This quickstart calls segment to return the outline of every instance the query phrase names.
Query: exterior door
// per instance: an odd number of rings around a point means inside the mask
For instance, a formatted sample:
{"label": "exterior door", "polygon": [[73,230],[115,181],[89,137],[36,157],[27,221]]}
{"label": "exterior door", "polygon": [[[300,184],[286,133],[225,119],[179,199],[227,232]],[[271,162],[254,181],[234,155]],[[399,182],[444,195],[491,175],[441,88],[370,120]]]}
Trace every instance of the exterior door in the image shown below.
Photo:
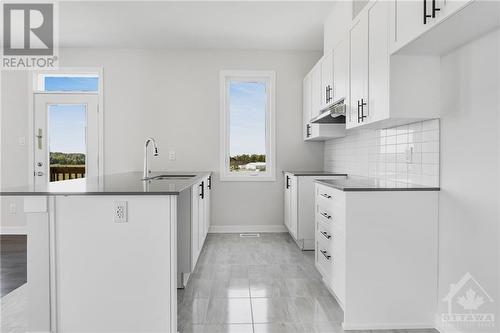
{"label": "exterior door", "polygon": [[34,176],[34,184],[38,186],[45,186],[51,182],[62,181],[79,178],[99,176],[99,146],[101,138],[99,138],[98,94],[86,94],[34,93],[34,100]]}

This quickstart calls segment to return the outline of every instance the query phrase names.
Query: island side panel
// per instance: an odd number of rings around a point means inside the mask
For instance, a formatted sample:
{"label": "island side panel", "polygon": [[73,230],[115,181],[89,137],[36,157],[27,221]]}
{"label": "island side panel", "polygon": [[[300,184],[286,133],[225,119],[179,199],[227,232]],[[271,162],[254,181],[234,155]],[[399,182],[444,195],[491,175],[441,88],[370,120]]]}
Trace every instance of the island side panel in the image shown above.
{"label": "island side panel", "polygon": [[[176,302],[175,286],[176,230],[176,198],[172,196],[144,195],[138,196],[102,196],[78,196],[56,197],[54,208],[57,300],[56,306],[58,331],[65,332],[75,331],[98,332],[170,332],[176,325],[172,315],[177,311],[173,306]],[[117,201],[127,202],[127,223],[116,223],[114,217],[114,208]]]}
{"label": "island side panel", "polygon": [[29,332],[51,332],[51,320],[50,305],[51,301],[50,284],[49,224],[48,205],[48,197],[42,197],[30,196],[24,198],[24,211],[26,215],[27,231],[27,289],[28,293],[27,308],[27,318],[28,324],[27,328]]}

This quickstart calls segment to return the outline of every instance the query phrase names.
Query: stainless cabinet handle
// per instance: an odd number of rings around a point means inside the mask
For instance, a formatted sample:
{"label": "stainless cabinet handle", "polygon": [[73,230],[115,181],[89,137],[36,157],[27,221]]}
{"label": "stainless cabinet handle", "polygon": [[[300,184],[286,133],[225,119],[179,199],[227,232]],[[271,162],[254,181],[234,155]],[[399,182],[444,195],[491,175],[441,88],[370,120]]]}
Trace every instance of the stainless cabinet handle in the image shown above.
{"label": "stainless cabinet handle", "polygon": [[331,219],[331,215],[329,215],[325,212],[321,212],[321,215],[328,219]]}
{"label": "stainless cabinet handle", "polygon": [[331,239],[332,236],[328,234],[328,233],[324,231],[320,231],[320,232],[325,238],[330,239]]}
{"label": "stainless cabinet handle", "polygon": [[320,195],[328,199],[331,199],[332,197],[330,195],[324,193],[320,194]]}
{"label": "stainless cabinet handle", "polygon": [[325,250],[320,250],[320,251],[327,260],[331,260],[331,256],[327,254],[327,251]]}

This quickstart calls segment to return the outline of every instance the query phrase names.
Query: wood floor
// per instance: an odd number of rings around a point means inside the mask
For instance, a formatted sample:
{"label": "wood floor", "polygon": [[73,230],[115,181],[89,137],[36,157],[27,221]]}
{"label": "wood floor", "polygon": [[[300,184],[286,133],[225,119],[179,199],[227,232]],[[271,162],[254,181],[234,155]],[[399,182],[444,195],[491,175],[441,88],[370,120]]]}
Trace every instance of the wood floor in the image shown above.
{"label": "wood floor", "polygon": [[27,282],[27,239],[26,235],[0,235],[0,280],[1,298]]}
{"label": "wood floor", "polygon": [[[303,333],[324,332],[343,333],[341,326],[343,315],[341,308],[321,282],[321,278],[314,266],[314,253],[310,251],[301,252],[288,234],[262,234],[260,238],[241,238],[237,235],[229,234],[209,234],[192,277],[185,290],[178,290],[178,319],[179,331],[183,333],[194,332],[277,333],[285,332],[290,333],[299,332]],[[398,330],[396,331],[375,331],[381,333],[438,333],[433,330]]]}

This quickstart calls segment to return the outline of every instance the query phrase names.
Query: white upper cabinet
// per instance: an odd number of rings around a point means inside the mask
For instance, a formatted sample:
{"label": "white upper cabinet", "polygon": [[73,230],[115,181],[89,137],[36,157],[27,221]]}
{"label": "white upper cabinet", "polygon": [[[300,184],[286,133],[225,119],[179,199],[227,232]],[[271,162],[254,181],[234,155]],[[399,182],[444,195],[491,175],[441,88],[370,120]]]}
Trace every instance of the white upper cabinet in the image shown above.
{"label": "white upper cabinet", "polygon": [[306,140],[310,137],[311,133],[311,124],[310,126],[311,114],[311,74],[307,74],[303,81],[303,125],[304,123],[303,130],[303,139]]}
{"label": "white upper cabinet", "polygon": [[342,98],[347,98],[348,86],[349,55],[348,48],[348,43],[347,38],[341,40],[335,47],[334,51],[333,64],[334,71],[333,72],[333,100],[336,101]]}
{"label": "white upper cabinet", "polygon": [[321,108],[325,108],[333,102],[333,89],[334,84],[333,80],[334,76],[334,69],[333,62],[334,54],[332,50],[325,54],[321,61],[321,83],[322,81],[321,90]]}
{"label": "white upper cabinet", "polygon": [[367,106],[369,114],[369,122],[385,119],[390,117],[389,108],[389,76],[390,72],[389,55],[389,31],[390,9],[390,2],[378,0],[373,6],[368,9],[368,101]]}
{"label": "white upper cabinet", "polygon": [[474,0],[394,0],[393,5],[393,9],[395,16],[395,29],[393,29],[393,35],[391,39],[391,52],[394,52],[412,41],[437,24],[458,11]]}
{"label": "white upper cabinet", "polygon": [[349,81],[349,100],[346,111],[350,114],[347,118],[346,127],[351,128],[361,125],[369,116],[367,104],[368,98],[368,18],[365,11],[353,22],[349,35],[350,52]]}
{"label": "white upper cabinet", "polygon": [[310,76],[311,74],[311,119],[319,115],[322,106],[321,102],[322,98],[322,78],[321,73],[322,75],[321,69],[322,71],[321,61],[319,61],[312,70]]}

